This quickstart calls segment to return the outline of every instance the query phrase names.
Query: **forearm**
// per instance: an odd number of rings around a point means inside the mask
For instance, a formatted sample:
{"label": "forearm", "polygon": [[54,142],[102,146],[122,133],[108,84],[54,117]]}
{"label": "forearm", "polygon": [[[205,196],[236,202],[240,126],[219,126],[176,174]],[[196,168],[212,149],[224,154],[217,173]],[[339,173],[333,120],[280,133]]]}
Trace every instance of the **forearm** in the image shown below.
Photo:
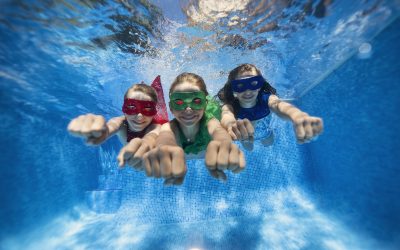
{"label": "forearm", "polygon": [[178,145],[176,139],[175,135],[172,130],[170,124],[171,123],[167,123],[162,126],[159,134],[156,140],[156,145],[161,146],[163,145],[176,146]]}
{"label": "forearm", "polygon": [[212,138],[212,140],[219,141],[232,141],[231,137],[227,131],[223,128],[218,120],[214,119],[213,119],[209,121],[208,126],[208,131]]}
{"label": "forearm", "polygon": [[221,118],[221,123],[222,127],[227,128],[228,128],[229,124],[234,124],[232,123],[236,122],[236,119],[233,114],[233,113],[226,112],[225,114],[223,111]]}
{"label": "forearm", "polygon": [[306,115],[308,114],[304,112],[299,109],[293,105],[287,102],[283,101],[276,97],[271,100],[269,100],[269,107],[271,111],[278,115],[280,117],[286,120],[294,121],[297,117]]}
{"label": "forearm", "polygon": [[221,127],[219,127],[215,129],[212,135],[211,135],[213,140],[218,141],[232,141],[231,137],[225,129]]}
{"label": "forearm", "polygon": [[227,128],[229,124],[235,123],[236,119],[234,115],[234,114],[229,106],[225,105],[222,107],[221,120],[221,125],[225,128]]}
{"label": "forearm", "polygon": [[154,145],[157,145],[157,141],[158,135],[156,133],[150,132],[151,133],[147,133],[142,139],[144,142],[152,148],[156,146]]}
{"label": "forearm", "polygon": [[123,116],[119,116],[121,117],[115,117],[109,120],[106,125],[108,130],[108,133],[107,138],[112,136],[119,131],[125,120],[125,117]]}

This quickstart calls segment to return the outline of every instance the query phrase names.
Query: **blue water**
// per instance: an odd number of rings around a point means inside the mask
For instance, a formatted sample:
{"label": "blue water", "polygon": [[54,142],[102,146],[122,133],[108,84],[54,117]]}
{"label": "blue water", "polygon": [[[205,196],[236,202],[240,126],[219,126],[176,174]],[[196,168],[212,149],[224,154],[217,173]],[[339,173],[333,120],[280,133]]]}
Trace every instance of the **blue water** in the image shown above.
{"label": "blue water", "polygon": [[[396,1],[333,1],[323,13],[319,1],[314,1],[309,12],[305,10],[306,1],[295,1],[289,6],[277,1],[273,8],[262,9],[264,1],[252,1],[252,8],[226,11],[227,17],[212,22],[200,3],[193,7],[199,15],[190,14],[193,22],[188,24],[185,14],[179,9],[190,9],[190,1],[153,1],[154,6],[144,1],[77,1],[35,2],[1,1],[0,6],[0,167],[0,229],[0,249],[373,249],[398,249],[400,245],[400,194],[398,156],[400,140],[397,130],[400,118],[398,113],[400,88],[399,57],[400,3]],[[254,151],[246,153],[248,167],[239,175],[229,175],[226,184],[210,178],[202,160],[191,160],[184,184],[179,187],[163,187],[161,180],[149,179],[130,169],[117,171],[115,158],[121,146],[115,137],[100,147],[87,147],[79,140],[68,135],[65,128],[71,118],[86,112],[102,114],[108,118],[120,114],[123,93],[132,83],[142,81],[150,82],[156,75],[161,74],[164,87],[168,89],[175,76],[184,71],[192,71],[203,76],[212,95],[222,86],[229,70],[243,61],[258,65],[283,98],[292,99],[303,111],[324,118],[325,132],[317,141],[307,145],[296,145],[291,124],[273,117],[276,140],[273,146],[266,148],[257,143]],[[228,26],[228,21],[235,15],[249,18],[245,26]],[[261,30],[273,22],[280,27],[267,32]],[[258,3],[261,11],[253,14]],[[271,17],[264,17],[272,9]]]}

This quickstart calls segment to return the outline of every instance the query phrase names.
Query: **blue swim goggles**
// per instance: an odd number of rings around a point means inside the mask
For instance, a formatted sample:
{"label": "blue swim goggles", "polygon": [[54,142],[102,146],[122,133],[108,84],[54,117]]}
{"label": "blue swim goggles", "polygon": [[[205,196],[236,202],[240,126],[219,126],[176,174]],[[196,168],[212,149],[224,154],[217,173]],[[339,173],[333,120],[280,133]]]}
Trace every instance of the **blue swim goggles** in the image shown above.
{"label": "blue swim goggles", "polygon": [[239,93],[243,92],[247,90],[253,90],[260,89],[265,83],[265,79],[261,76],[263,75],[257,75],[257,76],[241,79],[231,81],[232,91],[235,92],[239,92]]}

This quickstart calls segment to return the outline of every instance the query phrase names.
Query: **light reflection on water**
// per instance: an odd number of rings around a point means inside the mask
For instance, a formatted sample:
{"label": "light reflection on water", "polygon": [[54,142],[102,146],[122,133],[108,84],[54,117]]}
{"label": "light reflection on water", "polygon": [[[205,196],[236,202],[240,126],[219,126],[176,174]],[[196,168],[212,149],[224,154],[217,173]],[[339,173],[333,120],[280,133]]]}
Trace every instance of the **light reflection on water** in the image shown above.
{"label": "light reflection on water", "polygon": [[[348,231],[347,227],[337,220],[319,212],[310,198],[296,187],[291,187],[268,194],[262,200],[268,201],[264,205],[269,207],[269,211],[261,215],[257,214],[247,218],[234,217],[204,221],[194,221],[189,223],[169,224],[142,224],[135,219],[134,209],[123,209],[115,214],[97,214],[81,207],[77,207],[69,214],[61,216],[50,223],[23,237],[22,242],[20,238],[11,238],[1,243],[3,249],[144,249],[186,249],[196,247],[203,249],[330,249],[334,250],[349,249],[373,249],[376,244],[373,240],[368,240]],[[388,248],[380,246],[379,249],[392,249]]]}

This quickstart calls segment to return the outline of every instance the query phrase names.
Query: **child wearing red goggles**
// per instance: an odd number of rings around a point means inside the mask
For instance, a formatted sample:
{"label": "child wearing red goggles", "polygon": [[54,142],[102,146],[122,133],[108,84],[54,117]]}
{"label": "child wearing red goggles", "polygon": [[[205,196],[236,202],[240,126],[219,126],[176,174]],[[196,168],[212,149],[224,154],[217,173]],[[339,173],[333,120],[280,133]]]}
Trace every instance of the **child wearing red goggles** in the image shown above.
{"label": "child wearing red goggles", "polygon": [[115,117],[111,119],[107,122],[103,116],[90,114],[82,115],[72,120],[68,126],[68,130],[72,135],[85,138],[87,143],[91,145],[98,145],[102,143],[112,136],[117,134],[122,144],[127,146],[122,148],[118,156],[119,165],[122,166],[126,163],[138,169],[142,169],[140,159],[142,155],[155,146],[155,138],[158,136],[160,125],[168,121],[168,117],[159,75],[153,82],[151,86],[142,83],[134,85],[128,89],[124,96],[124,102],[122,108],[123,116]]}

